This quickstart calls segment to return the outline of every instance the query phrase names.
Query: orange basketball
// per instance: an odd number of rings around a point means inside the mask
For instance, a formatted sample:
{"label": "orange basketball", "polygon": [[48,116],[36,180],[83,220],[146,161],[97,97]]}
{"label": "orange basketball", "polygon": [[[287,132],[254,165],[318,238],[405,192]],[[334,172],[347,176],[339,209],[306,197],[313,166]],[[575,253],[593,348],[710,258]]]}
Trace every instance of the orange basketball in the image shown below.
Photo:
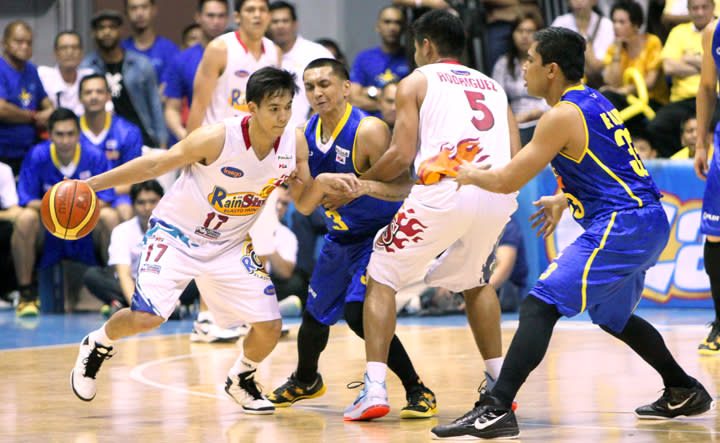
{"label": "orange basketball", "polygon": [[76,180],[65,180],[56,184],[46,192],[42,200],[41,209],[41,217],[43,224],[50,233],[59,238],[67,240],[75,240],[83,237],[90,233],[98,223],[99,215],[99,204],[95,193],[85,182]]}

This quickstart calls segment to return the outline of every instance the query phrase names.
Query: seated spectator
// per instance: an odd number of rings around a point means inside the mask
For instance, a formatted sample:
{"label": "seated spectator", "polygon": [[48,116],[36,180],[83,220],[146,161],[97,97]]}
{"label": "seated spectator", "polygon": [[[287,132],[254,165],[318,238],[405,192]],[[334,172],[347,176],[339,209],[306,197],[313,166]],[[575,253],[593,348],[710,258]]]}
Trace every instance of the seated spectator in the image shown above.
{"label": "seated spectator", "polygon": [[388,83],[382,88],[378,98],[378,104],[381,118],[389,127],[392,133],[396,119],[396,104],[397,82],[393,81]]}
{"label": "seated spectator", "polygon": [[38,73],[48,97],[55,108],[63,107],[71,110],[78,116],[82,116],[84,111],[79,99],[78,90],[79,82],[83,77],[92,73],[91,69],[78,67],[83,58],[83,51],[80,35],[74,31],[62,31],[55,37],[54,46],[54,53],[57,64],[53,66],[38,66]]}
{"label": "seated spectator", "polygon": [[[694,114],[681,123],[682,128],[681,145],[684,147],[671,156],[671,159],[694,159],[697,140],[697,119]],[[714,147],[712,140],[712,132],[708,134],[707,139],[711,141],[709,145],[708,160],[712,158]]]}
{"label": "seated spectator", "polygon": [[527,283],[528,267],[521,227],[514,215],[506,226],[496,251],[496,260],[495,267],[488,283],[496,289],[499,299],[502,312],[516,312],[525,296],[525,288]]}
{"label": "seated spectator", "polygon": [[501,57],[497,62],[493,70],[492,77],[501,84],[507,95],[509,103],[519,126],[522,145],[528,143],[531,139],[538,120],[549,107],[544,99],[539,98],[529,95],[525,83],[522,66],[527,58],[529,49],[533,41],[533,34],[544,26],[541,18],[536,12],[528,12],[519,16],[512,26],[512,42],[509,52]]}
{"label": "seated spectator", "polygon": [[353,63],[350,75],[351,84],[350,101],[352,105],[364,110],[374,116],[379,117],[377,98],[379,91],[385,84],[393,80],[398,81],[409,74],[409,68],[406,50],[402,43],[402,38],[406,22],[406,18],[404,10],[395,6],[386,6],[380,11],[375,28],[381,39],[381,45],[360,52]]}
{"label": "seated spectator", "polygon": [[634,134],[632,137],[633,145],[641,160],[644,161],[657,158],[657,152],[652,145],[650,141],[646,136],[638,134]]}
{"label": "seated spectator", "polygon": [[603,61],[608,50],[614,39],[613,24],[609,19],[601,16],[592,10],[597,0],[568,0],[571,12],[557,17],[553,22],[551,26],[563,27],[580,33],[587,41],[587,49],[585,55],[585,71],[586,83],[590,86],[596,88],[602,86],[602,70],[604,66]]}
{"label": "seated spectator", "polygon": [[334,40],[326,38],[316,39],[315,42],[325,47],[334,56],[332,57],[341,62],[347,66],[347,61],[343,53],[340,49],[338,44]]}
{"label": "seated spectator", "polygon": [[[134,217],[116,226],[112,231],[108,252],[108,267],[93,267],[87,270],[84,276],[84,283],[91,293],[104,303],[103,314],[109,316],[121,308],[131,306],[138,272],[138,266],[143,246],[143,238],[148,229],[151,215],[164,193],[163,189],[155,179],[131,185],[130,198],[135,213]],[[184,291],[180,297],[180,304],[187,306],[193,304],[199,297],[198,289],[193,280]]]}
{"label": "seated spectator", "polygon": [[64,240],[48,234],[41,224],[40,217],[41,201],[46,191],[65,178],[83,180],[109,170],[109,164],[104,153],[80,141],[80,131],[78,118],[71,110],[60,108],[51,114],[49,121],[50,139],[33,147],[23,162],[18,184],[19,203],[22,209],[16,220],[11,242],[13,258],[15,263],[20,300],[16,311],[18,316],[34,316],[38,314],[37,297],[31,286],[37,251],[41,251],[37,269],[46,269],[65,259],[76,260],[91,266],[99,265],[96,252],[102,256],[100,262],[105,262],[110,233],[118,222],[117,213],[110,207],[115,197],[112,189],[96,192],[100,209],[100,220],[92,234],[77,240]]}
{"label": "seated spectator", "polygon": [[[688,0],[689,9],[693,21],[681,24],[672,29],[662,51],[663,68],[664,74],[672,77],[672,84],[670,94],[670,103],[660,108],[655,117],[648,125],[648,132],[653,138],[653,144],[661,157],[667,158],[676,152],[681,144],[681,130],[679,123],[697,112],[695,102],[700,82],[700,72],[702,60],[702,31],[713,19],[713,0]],[[717,107],[712,115],[712,128],[720,115]]]}
{"label": "seated spectator", "polygon": [[0,300],[6,301],[9,293],[17,289],[17,285],[11,253],[11,238],[13,230],[13,225],[21,210],[18,204],[18,199],[15,180],[12,170],[8,165],[0,162],[0,251],[5,251],[0,256]]}
{"label": "seated spectator", "polygon": [[181,43],[180,50],[183,51],[188,48],[202,43],[204,36],[203,31],[199,24],[193,23],[184,28],[181,35]]}
{"label": "seated spectator", "polygon": [[[80,97],[85,114],[80,118],[81,139],[85,144],[90,145],[105,153],[112,169],[132,159],[142,155],[142,136],[140,131],[136,126],[119,116],[105,110],[105,105],[110,99],[110,93],[106,77],[100,74],[92,74],[81,79],[79,87]],[[121,221],[129,220],[133,215],[133,207],[128,194],[131,186],[123,186],[115,189],[116,199],[112,206],[117,210]]]}
{"label": "seated spectator", "polygon": [[[661,18],[662,23],[669,29],[670,29],[680,24],[691,21],[691,15],[688,8],[688,0],[665,0]],[[720,17],[720,2],[714,2],[714,17]]]}
{"label": "seated spectator", "polygon": [[2,41],[3,55],[0,59],[0,161],[9,165],[16,176],[19,172],[23,158],[36,141],[36,129],[45,130],[48,119],[54,108],[43,87],[35,65],[29,62],[33,51],[33,35],[30,27],[26,22],[17,21],[9,24],[4,29]]}

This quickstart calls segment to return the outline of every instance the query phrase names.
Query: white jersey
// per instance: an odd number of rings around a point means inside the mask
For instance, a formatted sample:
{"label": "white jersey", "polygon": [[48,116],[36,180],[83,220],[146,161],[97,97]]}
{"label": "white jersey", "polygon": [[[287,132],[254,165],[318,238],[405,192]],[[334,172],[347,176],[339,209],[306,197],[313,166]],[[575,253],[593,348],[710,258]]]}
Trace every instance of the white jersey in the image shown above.
{"label": "white jersey", "polygon": [[204,117],[203,125],[215,123],[227,118],[235,116],[247,111],[245,104],[245,95],[249,76],[259,69],[269,66],[278,67],[278,54],[275,44],[270,40],[264,37],[262,39],[262,53],[260,58],[256,59],[247,49],[241,40],[238,32],[234,31],[222,35],[216,38],[225,41],[227,50],[227,61],[225,69],[218,79],[211,100]]}
{"label": "white jersey", "polygon": [[139,218],[136,216],[118,225],[112,230],[110,242],[108,249],[108,266],[120,264],[129,265],[132,279],[137,279],[138,265],[143,245],[143,241],[144,233],[141,228]]}
{"label": "white jersey", "polygon": [[180,176],[153,211],[153,217],[160,225],[190,246],[200,244],[243,241],[267,199],[274,189],[287,180],[296,163],[295,129],[287,127],[273,149],[262,161],[258,159],[251,145],[248,126],[250,115],[243,112],[240,116],[224,120],[226,131],[224,146],[218,159],[210,165],[195,163],[185,167]]}
{"label": "white jersey", "polygon": [[419,183],[432,184],[447,176],[454,176],[457,167],[463,160],[488,163],[494,168],[501,167],[510,161],[510,141],[507,117],[508,102],[506,94],[498,82],[480,72],[456,63],[434,63],[417,68],[427,79],[427,91],[419,113],[419,144],[414,164]]}
{"label": "white jersey", "polygon": [[93,70],[89,68],[78,68],[75,81],[71,84],[65,82],[57,65],[53,66],[38,66],[38,75],[49,98],[55,108],[63,107],[71,110],[79,117],[84,114],[84,108],[79,99],[79,84],[83,77],[92,74]]}

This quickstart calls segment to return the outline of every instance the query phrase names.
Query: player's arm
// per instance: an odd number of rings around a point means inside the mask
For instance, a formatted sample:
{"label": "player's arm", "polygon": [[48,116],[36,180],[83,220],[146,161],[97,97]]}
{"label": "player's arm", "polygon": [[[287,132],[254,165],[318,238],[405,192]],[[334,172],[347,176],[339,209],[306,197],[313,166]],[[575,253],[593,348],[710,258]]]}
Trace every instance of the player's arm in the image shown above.
{"label": "player's arm", "polygon": [[[570,105],[561,103],[544,114],[539,121],[531,141],[504,167],[490,170],[486,169],[492,165],[481,166],[465,162],[460,166],[456,180],[460,185],[472,184],[489,191],[499,193],[509,193],[517,191],[540,172],[556,155],[573,141],[572,146],[584,146],[585,135],[582,119],[578,111]],[[582,153],[568,152],[573,157]]]}
{"label": "player's arm", "polygon": [[707,154],[709,141],[708,136],[710,133],[710,121],[717,102],[716,90],[716,86],[718,78],[718,72],[713,58],[712,41],[717,21],[713,21],[710,25],[706,26],[702,34],[703,55],[700,82],[696,98],[697,136],[694,163],[695,172],[700,179],[705,179],[708,171]]}
{"label": "player's arm", "polygon": [[350,90],[350,101],[352,105],[362,109],[369,112],[373,112],[379,110],[378,104],[376,99],[373,99],[368,96],[368,88],[358,83],[352,82]]}
{"label": "player's arm", "polygon": [[360,179],[367,180],[372,180],[384,182],[391,182],[404,173],[409,169],[415,157],[417,149],[420,100],[418,91],[427,91],[427,81],[424,75],[419,72],[415,71],[399,83],[396,98],[396,107],[397,117],[393,135],[389,148],[371,167]]}
{"label": "player's arm", "polygon": [[34,123],[35,111],[23,109],[4,99],[0,98],[0,120],[1,120],[7,123],[14,123],[18,124],[27,123]]}
{"label": "player's arm", "polygon": [[85,180],[90,187],[97,191],[116,187],[120,185],[137,183],[157,177],[179,168],[198,162],[202,162],[207,165],[212,164],[218,157],[223,149],[225,136],[225,124],[221,122],[216,124],[205,126],[195,131],[168,150],[147,155],[136,158],[111,170]]}
{"label": "player's arm", "polygon": [[510,107],[508,103],[507,117],[510,135],[510,150],[511,158],[514,158],[517,153],[519,152],[522,147],[518,124],[514,114]]}
{"label": "player's arm", "polygon": [[193,98],[187,122],[187,133],[191,132],[201,126],[207,109],[211,101],[219,77],[223,72],[227,63],[227,46],[224,41],[216,39],[210,42],[206,48],[195,75],[193,86]]}

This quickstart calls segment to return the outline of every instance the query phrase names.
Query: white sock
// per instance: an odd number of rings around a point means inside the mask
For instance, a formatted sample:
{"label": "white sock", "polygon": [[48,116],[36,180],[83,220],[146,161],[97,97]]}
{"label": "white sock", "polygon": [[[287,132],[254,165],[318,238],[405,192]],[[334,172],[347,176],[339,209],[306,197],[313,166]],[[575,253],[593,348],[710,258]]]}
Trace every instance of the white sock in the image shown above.
{"label": "white sock", "polygon": [[106,333],[105,328],[106,324],[105,322],[98,330],[93,331],[89,334],[89,338],[92,342],[97,343],[103,346],[108,347],[112,345],[114,341],[109,339]]}
{"label": "white sock", "polygon": [[376,382],[385,382],[387,369],[387,364],[380,362],[367,362],[367,375],[370,380]]}
{"label": "white sock", "polygon": [[485,361],[486,370],[495,381],[498,378],[501,370],[504,359],[502,356],[497,358],[489,359]]}
{"label": "white sock", "polygon": [[230,369],[229,376],[233,377],[239,374],[250,371],[255,370],[258,366],[260,362],[255,362],[246,358],[243,352],[238,358],[232,368]]}

